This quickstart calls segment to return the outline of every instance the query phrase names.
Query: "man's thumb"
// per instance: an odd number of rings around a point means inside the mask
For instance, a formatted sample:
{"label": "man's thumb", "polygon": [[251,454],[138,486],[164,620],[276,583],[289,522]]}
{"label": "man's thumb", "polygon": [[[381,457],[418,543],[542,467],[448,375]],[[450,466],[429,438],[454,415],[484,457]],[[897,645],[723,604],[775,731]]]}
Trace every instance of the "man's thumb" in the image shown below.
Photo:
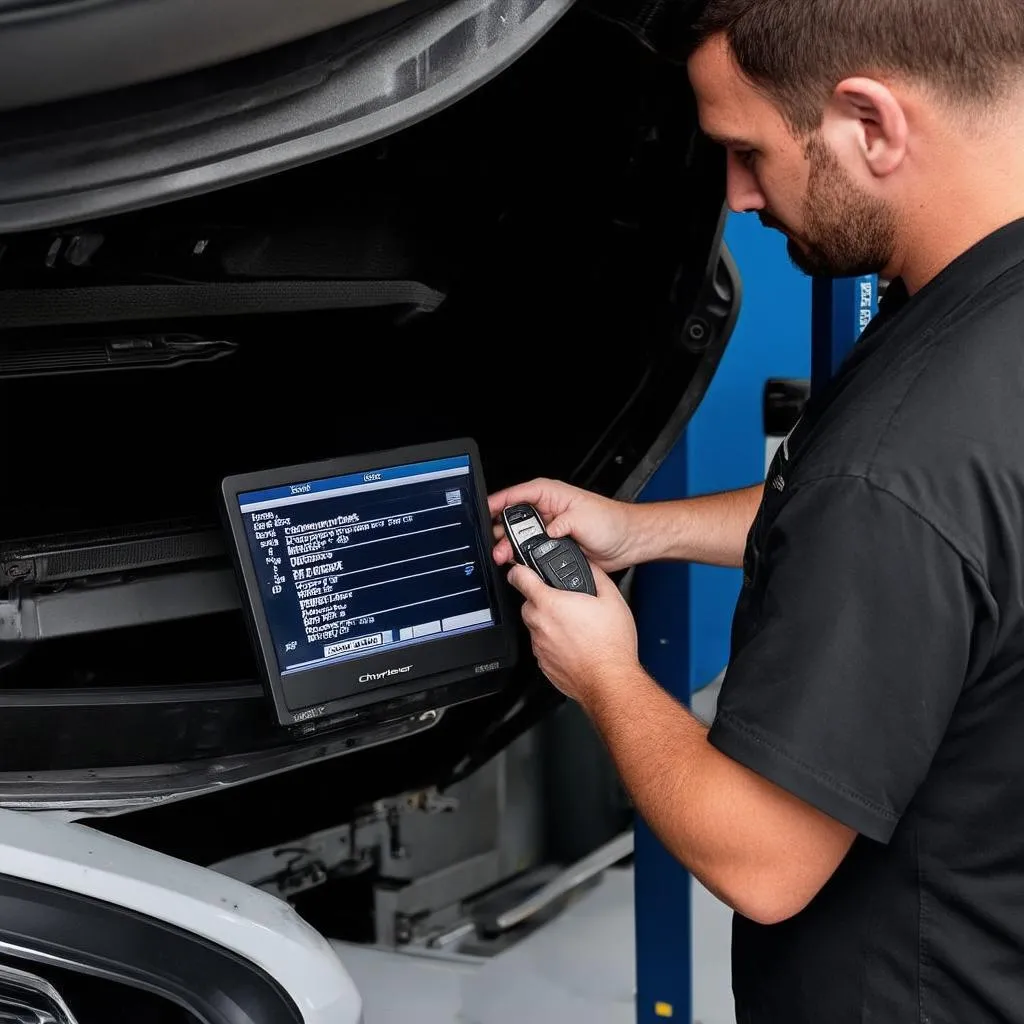
{"label": "man's thumb", "polygon": [[529,599],[544,589],[547,585],[534,570],[522,565],[517,564],[508,572],[508,579],[512,586],[520,592],[524,598]]}
{"label": "man's thumb", "polygon": [[554,519],[547,525],[546,529],[548,533],[552,538],[559,539],[571,535],[573,525],[569,514],[562,514]]}

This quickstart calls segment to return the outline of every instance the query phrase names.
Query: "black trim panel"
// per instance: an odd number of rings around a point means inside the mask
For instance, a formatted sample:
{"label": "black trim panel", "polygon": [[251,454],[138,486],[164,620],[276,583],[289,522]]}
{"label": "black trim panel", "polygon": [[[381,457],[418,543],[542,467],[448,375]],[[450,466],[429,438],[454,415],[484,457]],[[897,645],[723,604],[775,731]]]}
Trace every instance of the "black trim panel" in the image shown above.
{"label": "black trim panel", "polygon": [[138,695],[129,690],[0,693],[0,750],[4,750],[5,770],[0,773],[0,806],[17,810],[70,809],[95,814],[116,813],[216,791],[420,734],[435,728],[451,705],[479,701],[499,685],[505,674],[496,672],[485,688],[478,679],[434,691],[430,697],[443,703],[427,704],[427,694],[379,705],[372,714],[328,734],[297,740],[271,725],[268,703],[260,685],[216,688],[204,698],[200,689],[187,694],[171,690],[148,692]]}
{"label": "black trim panel", "polygon": [[257,966],[230,951],[167,924],[91,898],[16,878],[0,875],[0,951],[17,955],[19,950],[27,951],[26,959],[38,958],[157,993],[189,1010],[209,1024],[303,1024],[301,1012],[281,986]]}

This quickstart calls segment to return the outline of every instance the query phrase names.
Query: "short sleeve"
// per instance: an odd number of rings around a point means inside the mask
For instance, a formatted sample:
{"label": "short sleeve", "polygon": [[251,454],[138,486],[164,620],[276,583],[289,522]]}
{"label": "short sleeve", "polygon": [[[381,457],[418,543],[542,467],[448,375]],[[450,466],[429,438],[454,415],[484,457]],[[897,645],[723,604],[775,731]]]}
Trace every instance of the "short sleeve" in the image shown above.
{"label": "short sleeve", "polygon": [[859,477],[832,477],[796,487],[765,531],[753,586],[756,594],[745,642],[732,654],[709,739],[720,751],[865,836],[885,843],[926,775],[947,727],[969,671],[978,577],[936,529],[894,495]]}

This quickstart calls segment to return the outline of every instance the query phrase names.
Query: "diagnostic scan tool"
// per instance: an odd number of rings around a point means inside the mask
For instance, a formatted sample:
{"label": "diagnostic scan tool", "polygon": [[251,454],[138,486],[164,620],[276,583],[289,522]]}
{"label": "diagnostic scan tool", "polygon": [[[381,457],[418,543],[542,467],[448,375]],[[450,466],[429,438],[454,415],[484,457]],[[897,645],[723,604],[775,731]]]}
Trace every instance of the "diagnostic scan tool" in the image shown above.
{"label": "diagnostic scan tool", "polygon": [[496,677],[516,661],[515,634],[505,603],[507,587],[491,557],[491,528],[478,449],[472,440],[464,439],[229,477],[222,482],[223,503],[247,620],[279,723],[306,731],[352,719],[359,710],[385,704],[397,713],[437,690],[439,706],[485,695],[497,688]]}

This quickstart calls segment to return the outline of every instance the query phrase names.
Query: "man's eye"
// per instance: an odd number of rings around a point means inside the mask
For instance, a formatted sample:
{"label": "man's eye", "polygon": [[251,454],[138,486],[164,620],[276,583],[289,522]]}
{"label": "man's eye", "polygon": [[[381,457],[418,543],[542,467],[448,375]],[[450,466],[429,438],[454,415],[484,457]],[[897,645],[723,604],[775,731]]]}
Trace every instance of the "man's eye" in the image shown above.
{"label": "man's eye", "polygon": [[737,158],[745,167],[752,167],[756,159],[756,151],[752,150],[738,150],[734,151]]}

